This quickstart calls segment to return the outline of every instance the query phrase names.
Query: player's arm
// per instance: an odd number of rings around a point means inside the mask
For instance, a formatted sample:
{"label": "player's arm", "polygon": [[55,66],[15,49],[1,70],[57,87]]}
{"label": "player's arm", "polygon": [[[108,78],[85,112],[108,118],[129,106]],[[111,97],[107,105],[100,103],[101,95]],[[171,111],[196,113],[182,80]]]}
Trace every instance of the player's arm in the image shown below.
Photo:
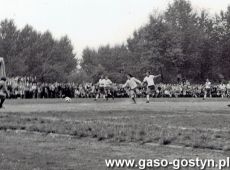
{"label": "player's arm", "polygon": [[142,82],[139,80],[135,78],[134,77],[134,81],[139,84],[142,85]]}
{"label": "player's arm", "polygon": [[155,75],[154,78],[162,77],[161,76],[161,74],[157,75]]}
{"label": "player's arm", "polygon": [[124,88],[128,86],[128,79],[125,84],[122,85],[122,88]]}
{"label": "player's arm", "polygon": [[143,85],[145,85],[147,82],[146,78],[144,78],[142,84]]}
{"label": "player's arm", "polygon": [[112,85],[112,81],[109,79],[109,85],[111,86]]}
{"label": "player's arm", "polygon": [[98,86],[100,86],[101,82],[100,80],[95,84]]}

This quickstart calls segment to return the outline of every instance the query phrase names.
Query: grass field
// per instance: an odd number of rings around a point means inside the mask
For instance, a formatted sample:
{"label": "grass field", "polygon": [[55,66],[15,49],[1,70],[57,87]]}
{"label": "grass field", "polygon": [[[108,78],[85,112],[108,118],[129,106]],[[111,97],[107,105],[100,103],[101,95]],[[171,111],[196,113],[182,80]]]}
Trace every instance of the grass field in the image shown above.
{"label": "grass field", "polygon": [[146,104],[144,99],[138,99],[138,103],[134,106],[129,99],[116,99],[108,102],[101,100],[96,102],[91,99],[76,99],[69,103],[65,103],[62,99],[24,100],[8,100],[5,105],[5,109],[0,110],[0,169],[3,170],[13,169],[18,170],[81,170],[102,170],[106,169],[104,159],[149,159],[162,158],[170,160],[177,158],[212,158],[216,160],[230,156],[230,108],[227,106],[230,102],[226,99],[209,99],[204,101],[200,99],[185,98],[181,99],[164,99],[152,99],[151,104]]}

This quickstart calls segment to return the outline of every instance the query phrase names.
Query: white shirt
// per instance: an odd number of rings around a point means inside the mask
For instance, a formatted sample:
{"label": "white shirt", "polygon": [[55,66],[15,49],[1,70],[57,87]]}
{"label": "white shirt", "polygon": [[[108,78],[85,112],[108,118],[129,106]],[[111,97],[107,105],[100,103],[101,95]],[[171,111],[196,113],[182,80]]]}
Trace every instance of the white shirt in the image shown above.
{"label": "white shirt", "polygon": [[112,83],[113,82],[109,79],[104,79],[104,87],[110,87]]}
{"label": "white shirt", "polygon": [[226,87],[228,89],[230,89],[230,84],[227,84]]}
{"label": "white shirt", "polygon": [[128,79],[124,85],[122,86],[124,87],[128,86],[132,89],[135,89],[137,87],[137,83],[141,84],[141,81],[137,80],[137,79],[133,77],[129,79]]}
{"label": "white shirt", "polygon": [[99,79],[99,83],[98,81],[99,87],[104,87],[105,85],[105,79]]}
{"label": "white shirt", "polygon": [[152,86],[155,85],[154,80],[155,76],[153,75],[148,75],[150,76],[146,76],[143,81],[143,82],[147,82],[148,86]]}
{"label": "white shirt", "polygon": [[208,89],[212,88],[211,87],[211,82],[206,82],[205,84],[205,88]]}
{"label": "white shirt", "polygon": [[219,86],[220,90],[225,90],[226,86],[224,84],[220,84]]}

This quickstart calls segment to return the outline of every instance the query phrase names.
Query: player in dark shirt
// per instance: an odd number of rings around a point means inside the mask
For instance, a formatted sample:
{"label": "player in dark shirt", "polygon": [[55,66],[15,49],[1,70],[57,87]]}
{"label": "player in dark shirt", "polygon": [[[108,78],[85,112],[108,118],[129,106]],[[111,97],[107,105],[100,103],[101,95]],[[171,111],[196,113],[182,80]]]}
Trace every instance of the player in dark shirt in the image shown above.
{"label": "player in dark shirt", "polygon": [[9,93],[7,89],[6,81],[6,77],[2,77],[0,81],[0,101],[1,99],[0,104],[0,108],[3,108],[3,104],[8,94],[9,97]]}

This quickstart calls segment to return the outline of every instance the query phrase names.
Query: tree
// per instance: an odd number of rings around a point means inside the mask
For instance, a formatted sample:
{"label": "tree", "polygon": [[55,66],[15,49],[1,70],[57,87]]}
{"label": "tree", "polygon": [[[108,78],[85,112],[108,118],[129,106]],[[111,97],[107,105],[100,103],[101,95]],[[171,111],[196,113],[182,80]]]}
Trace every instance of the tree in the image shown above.
{"label": "tree", "polygon": [[109,76],[113,81],[120,82],[124,81],[124,74],[125,70],[124,65],[128,57],[128,53],[129,53],[127,49],[124,45],[112,47],[112,48],[108,45],[106,46],[102,46],[97,50],[92,49],[88,48],[84,49],[83,52],[81,64],[82,69],[86,72],[86,74],[92,78],[94,82],[98,81],[98,80],[102,74]]}
{"label": "tree", "polygon": [[52,82],[57,81],[66,81],[68,76],[76,67],[77,63],[71,42],[67,36],[62,37],[58,40],[55,40],[50,32],[48,31],[42,34],[33,29],[31,26],[27,25],[20,30],[16,27],[13,20],[5,20],[0,23],[0,55],[5,59],[6,65],[6,71],[8,76],[36,76],[39,80],[44,81]]}
{"label": "tree", "polygon": [[230,50],[229,46],[230,42],[230,6],[225,12],[223,11],[214,18],[211,18],[208,13],[204,10],[200,13],[194,12],[190,2],[186,0],[174,0],[168,7],[168,8],[164,13],[156,15],[156,14],[151,15],[147,24],[134,32],[132,37],[127,40],[127,45],[111,47],[109,45],[100,47],[97,51],[89,48],[85,49],[81,65],[88,75],[95,77],[105,72],[118,81],[123,81],[124,73],[133,73],[137,78],[142,78],[144,73],[148,70],[155,74],[159,73],[163,73],[163,82],[176,82],[177,75],[182,75],[183,78],[188,79],[193,82],[202,82],[207,78],[217,82],[220,77],[230,78]]}
{"label": "tree", "polygon": [[[0,23],[0,37],[1,41],[0,48],[0,56],[2,56],[4,58],[6,66],[6,69],[7,75],[12,76],[16,75],[17,72],[21,72],[22,71],[19,65],[22,64],[21,59],[18,59],[17,56],[17,41],[19,32],[16,27],[13,21],[14,20],[5,20]],[[13,68],[15,69],[12,69]]]}

